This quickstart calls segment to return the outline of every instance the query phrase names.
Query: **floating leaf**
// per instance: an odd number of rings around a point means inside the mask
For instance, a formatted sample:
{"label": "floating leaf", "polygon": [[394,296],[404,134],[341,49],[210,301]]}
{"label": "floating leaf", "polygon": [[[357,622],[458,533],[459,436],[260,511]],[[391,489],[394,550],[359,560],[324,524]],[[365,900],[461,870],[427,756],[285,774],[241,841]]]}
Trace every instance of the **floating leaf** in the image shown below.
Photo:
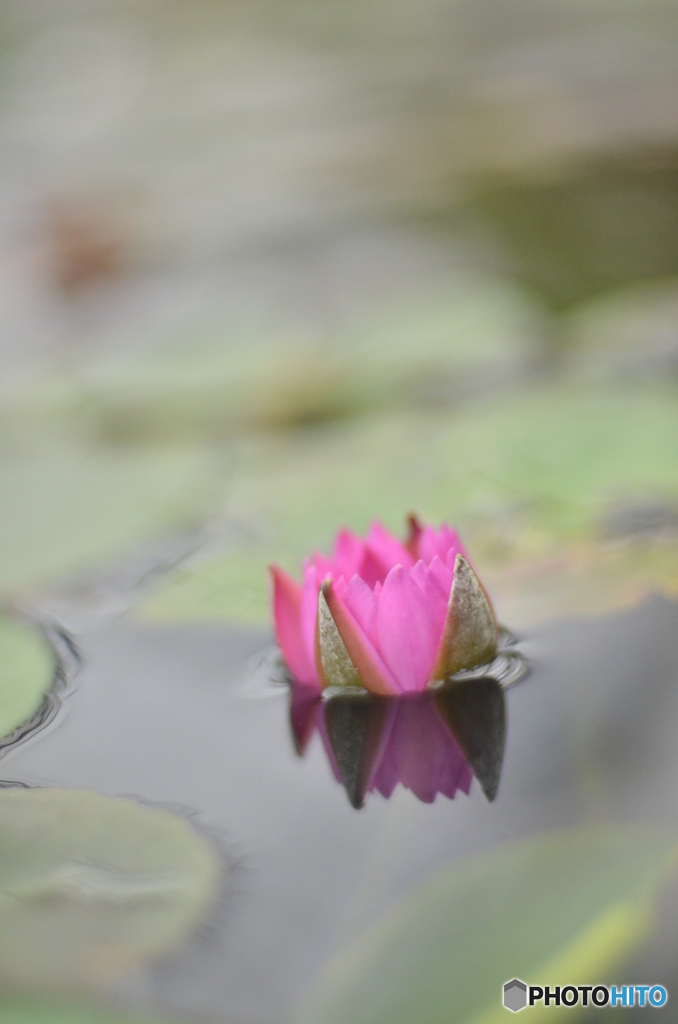
{"label": "floating leaf", "polygon": [[[674,390],[658,386],[590,388],[550,384],[452,411],[394,414],[345,425],[286,442],[244,441],[231,481],[228,511],[238,521],[258,524],[259,539],[211,562],[199,562],[172,577],[146,606],[146,613],[159,618],[228,618],[244,620],[267,619],[266,565],[273,561],[298,574],[303,557],[314,547],[328,549],[335,529],[343,524],[363,533],[372,517],[381,517],[391,529],[402,530],[405,511],[416,508],[430,521],[452,521],[460,527],[484,579],[519,570],[581,549],[602,550],[601,524],[613,502],[640,494],[678,502],[678,404]],[[660,557],[639,562],[630,557],[624,571],[624,551],[617,562],[632,584],[638,572],[655,587],[671,586]],[[604,589],[602,604],[617,602],[618,581]],[[558,614],[558,599],[549,606]]]}
{"label": "floating leaf", "polygon": [[329,344],[325,332],[300,338],[296,332],[255,331],[240,324],[194,325],[189,337],[178,335],[156,344],[124,344],[83,353],[77,364],[64,367],[34,365],[0,382],[0,406],[9,416],[40,425],[59,422],[91,440],[115,442],[217,439],[250,428],[280,429],[328,422],[368,410],[456,398],[487,383],[518,376],[530,356],[529,340],[534,313],[524,295],[506,282],[471,282],[448,293],[405,299],[395,308],[373,309],[370,315],[343,326]]}
{"label": "floating leaf", "polygon": [[566,324],[571,341],[566,357],[567,368],[582,377],[594,380],[653,378],[673,373],[678,355],[678,340],[675,329],[678,312],[678,280],[673,277],[657,282],[638,284],[619,289],[593,301],[580,304],[568,315]]}
{"label": "floating leaf", "polygon": [[511,565],[486,573],[485,580],[505,621],[518,630],[556,617],[592,615],[635,606],[652,594],[659,592],[671,597],[678,597],[678,541],[661,539],[655,542],[647,540],[615,544],[577,544],[566,546],[551,557]]}
{"label": "floating leaf", "polygon": [[[542,836],[444,867],[410,891],[324,969],[304,1001],[297,1019],[300,1024],[336,1024],[358,1019],[363,1024],[388,1024],[396,1020],[412,1024],[493,1024],[506,1019],[500,998],[504,981],[516,976],[531,984],[597,983],[650,934],[654,894],[678,849],[675,839],[628,828],[623,830],[589,829]],[[539,1009],[533,1009],[531,1019],[543,1019]],[[567,1019],[578,1016],[573,1009]]]}
{"label": "floating leaf", "polygon": [[6,443],[0,451],[0,533],[3,542],[0,557],[0,593],[17,593],[67,574],[89,569],[161,534],[191,522],[208,507],[209,479],[205,454],[190,448],[137,448],[95,449],[79,444],[41,441]]}
{"label": "floating leaf", "polygon": [[167,811],[148,808],[127,799],[113,799],[88,791],[47,789],[7,789],[0,791],[0,978],[5,985],[46,988],[82,987],[107,983],[146,959],[169,950],[207,915],[216,896],[220,875],[220,860],[209,842],[198,835],[184,819]]}
{"label": "floating leaf", "polygon": [[15,617],[0,616],[0,738],[5,737],[22,724],[37,710],[54,679],[55,667],[55,657],[37,630]]}
{"label": "floating leaf", "polygon": [[0,1024],[173,1024],[167,1019],[148,1014],[129,1014],[111,1007],[80,1003],[66,1003],[29,998],[4,996],[0,1001]]}

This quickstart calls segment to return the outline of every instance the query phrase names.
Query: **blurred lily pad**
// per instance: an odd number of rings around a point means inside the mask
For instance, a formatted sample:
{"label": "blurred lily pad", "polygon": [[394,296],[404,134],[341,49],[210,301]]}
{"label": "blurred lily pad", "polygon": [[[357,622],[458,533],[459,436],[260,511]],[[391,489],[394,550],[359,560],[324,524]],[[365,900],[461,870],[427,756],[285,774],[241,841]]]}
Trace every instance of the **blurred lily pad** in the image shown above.
{"label": "blurred lily pad", "polygon": [[6,995],[0,999],[0,1024],[178,1024],[167,1019],[147,1014],[131,1014],[105,1006],[97,1006],[81,1002],[69,1003]]}
{"label": "blurred lily pad", "polygon": [[60,577],[92,568],[162,534],[187,525],[206,513],[212,491],[206,452],[189,447],[140,447],[95,449],[83,443],[12,436],[0,447],[0,533],[3,539],[0,557],[0,594],[17,594]]}
{"label": "blurred lily pad", "polygon": [[[216,558],[199,560],[168,579],[144,607],[152,617],[262,619],[268,615],[266,567],[272,560],[299,574],[302,558],[313,548],[329,549],[335,529],[344,524],[363,532],[372,518],[380,517],[393,529],[402,531],[405,512],[413,508],[430,520],[456,522],[469,544],[481,574],[514,573],[587,546],[595,551],[602,545],[601,524],[613,503],[638,494],[678,502],[678,404],[676,390],[659,386],[590,388],[554,384],[531,388],[450,411],[404,412],[325,429],[292,441],[243,441],[231,481],[227,513],[237,521],[250,523],[259,536]],[[630,557],[626,569],[631,580],[639,570],[645,585],[670,588],[674,577],[661,558],[644,560]],[[602,604],[616,601],[618,577],[602,595]],[[617,564],[623,574],[625,553],[622,549]]]}
{"label": "blurred lily pad", "polygon": [[678,597],[678,541],[659,538],[656,542],[647,539],[618,543],[569,545],[553,557],[491,569],[484,578],[504,619],[515,629],[523,629],[556,617],[593,615],[635,606],[654,593],[661,593],[669,597]]}
{"label": "blurred lily pad", "polygon": [[221,865],[215,849],[182,818],[166,811],[144,807],[131,800],[110,798],[88,791],[45,789],[6,789],[0,792],[0,979],[7,986],[46,990],[89,987],[106,984],[147,959],[168,951],[209,914],[220,883]]}
{"label": "blurred lily pad", "polygon": [[665,375],[675,376],[678,365],[678,282],[675,276],[649,283],[637,284],[617,290],[595,300],[581,304],[568,315],[566,323],[571,343],[566,358],[567,369],[591,380],[650,378]]}
{"label": "blurred lily pad", "polygon": [[[515,976],[534,984],[598,983],[651,933],[654,901],[659,885],[676,859],[676,839],[630,828],[578,830],[539,837],[441,868],[395,904],[356,941],[343,950],[324,969],[304,1001],[297,1018],[300,1024],[341,1024],[352,1019],[371,1024],[408,1020],[408,1024],[493,1024],[506,1018],[500,1001],[503,982]],[[532,1018],[540,1020],[553,1009],[532,1009]],[[575,1009],[568,1011],[568,1019],[579,1017]]]}
{"label": "blurred lily pad", "polygon": [[53,681],[55,672],[55,657],[37,630],[15,617],[0,616],[0,738],[5,737],[27,720],[37,710]]}
{"label": "blurred lily pad", "polygon": [[77,364],[66,367],[35,366],[16,372],[0,389],[0,406],[11,419],[41,425],[60,421],[91,440],[121,443],[177,440],[220,439],[245,430],[278,430],[334,421],[370,410],[453,398],[520,377],[532,353],[530,338],[535,334],[534,311],[525,296],[510,284],[474,280],[450,294],[417,296],[353,322],[341,322],[330,334],[318,331],[274,332],[227,324],[195,326],[189,336],[178,335],[154,344],[123,345],[82,355]]}

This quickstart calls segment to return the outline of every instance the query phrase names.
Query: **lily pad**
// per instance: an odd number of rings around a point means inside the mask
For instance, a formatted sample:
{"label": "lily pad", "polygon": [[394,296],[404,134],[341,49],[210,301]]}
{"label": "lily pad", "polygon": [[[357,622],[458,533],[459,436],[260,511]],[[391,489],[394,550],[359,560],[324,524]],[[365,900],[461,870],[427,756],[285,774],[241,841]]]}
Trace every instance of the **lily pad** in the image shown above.
{"label": "lily pad", "polygon": [[331,421],[370,410],[446,399],[520,376],[531,355],[530,336],[534,334],[534,311],[522,292],[500,281],[473,281],[446,294],[414,296],[351,322],[340,324],[329,340],[324,332],[259,331],[232,323],[193,325],[190,335],[180,334],[157,343],[121,344],[83,354],[75,366],[34,366],[14,373],[0,388],[0,406],[7,416],[43,428],[47,424],[68,424],[76,433],[95,441],[126,442],[218,440],[246,429],[281,429]]}
{"label": "lily pad", "polygon": [[[145,613],[160,618],[221,618],[265,620],[268,616],[266,564],[276,562],[298,574],[303,557],[313,548],[330,549],[335,529],[345,524],[362,533],[372,518],[381,517],[391,529],[402,530],[405,512],[414,508],[431,521],[453,521],[461,530],[482,576],[529,568],[541,560],[565,557],[583,546],[602,550],[600,525],[611,503],[632,495],[658,495],[664,500],[678,501],[678,405],[674,389],[657,386],[596,389],[564,385],[524,389],[504,398],[450,411],[385,415],[331,429],[291,442],[244,441],[233,469],[227,511],[235,520],[254,524],[259,536],[217,559],[198,561],[170,578],[145,606]],[[662,589],[667,583],[661,557],[642,562],[643,581]],[[601,600],[615,603],[619,583],[614,580]],[[626,571],[633,580],[638,559],[630,557]]]}
{"label": "lily pad", "polygon": [[55,657],[37,630],[15,617],[0,616],[0,738],[5,737],[27,720],[37,710],[54,679],[55,667]]}
{"label": "lily pad", "polygon": [[204,451],[183,447],[124,447],[95,449],[82,443],[15,437],[0,448],[0,488],[3,498],[0,508],[0,534],[3,540],[0,558],[0,594],[21,594],[68,574],[89,570],[167,532],[186,526],[205,513],[212,493],[208,459]]}
{"label": "lily pad", "polygon": [[0,1024],[178,1024],[167,1019],[145,1014],[129,1014],[111,1007],[88,1004],[82,1002],[74,1003],[58,1002],[21,997],[5,997],[0,1000]]}
{"label": "lily pad", "polygon": [[90,987],[108,983],[149,958],[164,953],[187,935],[209,914],[220,884],[221,866],[216,850],[181,817],[166,811],[142,806],[132,800],[108,798],[90,791],[46,789],[6,789],[0,792],[0,980],[6,985],[45,990]]}
{"label": "lily pad", "polygon": [[[630,829],[587,829],[542,836],[441,868],[394,905],[356,941],[343,950],[324,969],[301,1006],[297,1024],[341,1024],[352,1019],[367,1024],[407,1021],[411,1024],[493,1024],[506,1018],[500,1001],[503,982],[517,976],[529,984],[598,983],[650,934],[655,895],[677,852],[676,839]],[[536,1021],[553,1011],[534,1009],[530,1012]],[[576,1019],[576,1009],[567,1016]]]}

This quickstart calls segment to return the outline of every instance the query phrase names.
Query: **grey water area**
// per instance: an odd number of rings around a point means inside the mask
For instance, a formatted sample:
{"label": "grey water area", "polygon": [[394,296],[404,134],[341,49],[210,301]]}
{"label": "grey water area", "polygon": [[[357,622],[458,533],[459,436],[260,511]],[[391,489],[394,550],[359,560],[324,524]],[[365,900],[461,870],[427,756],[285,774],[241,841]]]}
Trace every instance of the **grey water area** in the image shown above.
{"label": "grey water area", "polygon": [[[655,596],[635,609],[593,618],[569,619],[542,626],[519,642],[533,668],[530,677],[507,691],[507,745],[497,800],[489,804],[475,779],[469,793],[424,804],[400,785],[389,800],[369,793],[364,808],[355,811],[333,773],[317,733],[302,758],[295,753],[289,726],[288,693],[269,682],[271,637],[268,630],[211,625],[155,626],[123,615],[75,637],[83,665],[54,723],[5,754],[0,765],[2,782],[91,788],[108,795],[126,795],[185,814],[219,846],[226,867],[222,898],[202,930],[168,958],[147,968],[115,991],[123,1002],[178,1014],[260,1024],[282,1024],[293,1019],[295,1005],[326,962],[404,892],[440,864],[539,832],[587,823],[640,821],[678,829],[678,604]],[[637,958],[627,978],[665,984],[678,995],[678,885],[669,884],[662,898],[657,936]],[[644,1012],[627,1009],[625,1020]],[[671,1020],[671,1003],[660,1013]]]}

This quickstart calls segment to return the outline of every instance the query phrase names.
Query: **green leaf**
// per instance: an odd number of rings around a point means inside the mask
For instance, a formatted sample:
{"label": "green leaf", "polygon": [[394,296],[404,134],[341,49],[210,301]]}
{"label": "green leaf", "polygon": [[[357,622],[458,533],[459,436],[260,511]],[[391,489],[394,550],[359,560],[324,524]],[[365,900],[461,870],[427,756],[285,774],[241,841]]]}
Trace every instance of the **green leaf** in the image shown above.
{"label": "green leaf", "polygon": [[[268,615],[266,565],[273,561],[299,576],[303,557],[315,547],[329,551],[335,531],[344,524],[362,533],[373,518],[382,518],[391,529],[402,531],[406,512],[416,510],[432,522],[449,521],[461,528],[482,579],[489,570],[529,566],[538,560],[562,555],[582,544],[599,544],[600,524],[611,505],[634,495],[656,496],[665,502],[678,502],[678,404],[674,390],[657,386],[592,388],[550,384],[452,410],[384,415],[291,439],[243,441],[233,466],[227,511],[234,520],[254,525],[258,538],[213,561],[202,561],[174,576],[147,604],[146,613],[159,618],[204,618],[265,619]],[[608,588],[604,600],[614,602],[616,585]]]}
{"label": "green leaf", "polygon": [[174,529],[190,524],[209,507],[210,488],[208,466],[204,452],[187,447],[125,447],[96,449],[74,442],[41,439],[14,439],[0,448],[0,535],[3,539],[0,554],[0,594],[22,593],[63,576],[87,570]]}
{"label": "green leaf", "polygon": [[284,428],[330,421],[374,409],[412,404],[478,389],[479,382],[514,376],[529,356],[529,339],[534,330],[534,311],[522,293],[509,284],[472,282],[442,294],[411,296],[341,326],[329,345],[327,335],[256,331],[241,324],[193,325],[189,335],[170,337],[157,344],[122,344],[81,354],[77,363],[66,366],[35,365],[0,382],[0,406],[10,418],[41,426],[58,423],[93,441],[124,442],[219,440],[245,429]]}
{"label": "green leaf", "polygon": [[94,1005],[81,1002],[73,1003],[58,1002],[32,998],[3,996],[0,1000],[0,1024],[173,1024],[169,1020],[148,1014],[129,1014],[111,1007]]}
{"label": "green leaf", "polygon": [[[658,885],[674,862],[678,848],[675,839],[630,827],[626,829],[587,829],[541,836],[464,861],[449,864],[415,887],[325,967],[303,1002],[296,1020],[301,1024],[340,1024],[357,1019],[363,1024],[387,1024],[403,1020],[411,1024],[494,1024],[507,1018],[501,1003],[502,984],[516,975],[528,984],[597,984],[650,934],[653,903]],[[530,1019],[540,1020],[554,1009],[532,1010]],[[567,1010],[568,1020],[577,1018],[576,1010]]]}
{"label": "green leaf", "polygon": [[217,895],[222,867],[215,849],[182,818],[166,811],[144,807],[131,800],[110,798],[88,791],[47,789],[7,789],[0,791],[0,983],[14,987],[54,990],[89,987],[108,983],[145,960],[169,950],[207,916]]}
{"label": "green leaf", "polygon": [[37,630],[15,617],[0,616],[0,738],[4,737],[28,720],[39,707],[54,678],[56,665],[54,656],[44,639]]}

